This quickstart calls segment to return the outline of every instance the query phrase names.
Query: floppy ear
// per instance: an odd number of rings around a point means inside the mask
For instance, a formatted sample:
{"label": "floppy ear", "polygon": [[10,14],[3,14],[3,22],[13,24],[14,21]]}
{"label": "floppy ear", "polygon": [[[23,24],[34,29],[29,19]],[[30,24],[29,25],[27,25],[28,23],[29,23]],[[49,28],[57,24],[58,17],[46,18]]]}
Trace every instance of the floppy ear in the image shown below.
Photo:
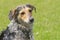
{"label": "floppy ear", "polygon": [[15,8],[14,10],[10,10],[10,11],[8,16],[10,21],[11,20],[15,17]]}
{"label": "floppy ear", "polygon": [[35,10],[36,13],[36,8],[32,5],[28,4],[25,5],[33,10]]}

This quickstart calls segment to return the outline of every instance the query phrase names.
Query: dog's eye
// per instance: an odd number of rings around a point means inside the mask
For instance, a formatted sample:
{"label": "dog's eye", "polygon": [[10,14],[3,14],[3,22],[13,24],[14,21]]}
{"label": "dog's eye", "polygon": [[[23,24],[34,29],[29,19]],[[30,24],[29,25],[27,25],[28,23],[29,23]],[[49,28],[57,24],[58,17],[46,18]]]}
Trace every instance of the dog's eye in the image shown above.
{"label": "dog's eye", "polygon": [[29,12],[32,12],[32,10],[29,10]]}
{"label": "dog's eye", "polygon": [[22,12],[21,15],[24,15],[25,13],[26,12]]}

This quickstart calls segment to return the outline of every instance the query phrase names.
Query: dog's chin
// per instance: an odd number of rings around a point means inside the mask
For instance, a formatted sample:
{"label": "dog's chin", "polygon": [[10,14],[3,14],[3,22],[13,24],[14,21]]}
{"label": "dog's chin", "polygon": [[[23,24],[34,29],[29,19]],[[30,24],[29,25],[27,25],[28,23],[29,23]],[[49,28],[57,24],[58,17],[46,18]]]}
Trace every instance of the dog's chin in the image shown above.
{"label": "dog's chin", "polygon": [[24,22],[23,24],[27,26],[28,27],[34,24],[32,23],[34,22]]}

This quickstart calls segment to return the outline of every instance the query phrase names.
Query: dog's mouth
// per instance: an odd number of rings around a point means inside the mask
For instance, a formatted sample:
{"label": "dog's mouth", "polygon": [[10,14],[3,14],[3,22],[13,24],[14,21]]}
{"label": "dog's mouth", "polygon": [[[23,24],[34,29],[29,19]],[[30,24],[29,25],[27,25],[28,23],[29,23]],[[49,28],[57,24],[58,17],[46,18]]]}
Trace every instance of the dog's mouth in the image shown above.
{"label": "dog's mouth", "polygon": [[33,24],[34,20],[34,18],[30,18],[32,19],[26,20],[18,19],[18,23],[25,24]]}

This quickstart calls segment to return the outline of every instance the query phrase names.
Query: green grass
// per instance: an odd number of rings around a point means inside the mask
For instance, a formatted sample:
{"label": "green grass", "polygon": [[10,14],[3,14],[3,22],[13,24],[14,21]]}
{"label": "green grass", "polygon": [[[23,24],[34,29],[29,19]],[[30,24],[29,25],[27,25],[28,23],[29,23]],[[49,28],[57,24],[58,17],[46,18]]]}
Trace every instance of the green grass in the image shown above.
{"label": "green grass", "polygon": [[33,5],[37,8],[37,12],[35,12],[37,13],[33,12],[33,15],[35,19],[34,26],[34,30],[33,28],[34,32],[33,30],[34,34],[34,36],[35,40],[60,40],[60,0],[0,0],[0,31],[5,30],[3,29],[7,29],[6,28],[10,21],[9,22],[8,16],[10,9],[15,8],[17,5],[29,3]]}

